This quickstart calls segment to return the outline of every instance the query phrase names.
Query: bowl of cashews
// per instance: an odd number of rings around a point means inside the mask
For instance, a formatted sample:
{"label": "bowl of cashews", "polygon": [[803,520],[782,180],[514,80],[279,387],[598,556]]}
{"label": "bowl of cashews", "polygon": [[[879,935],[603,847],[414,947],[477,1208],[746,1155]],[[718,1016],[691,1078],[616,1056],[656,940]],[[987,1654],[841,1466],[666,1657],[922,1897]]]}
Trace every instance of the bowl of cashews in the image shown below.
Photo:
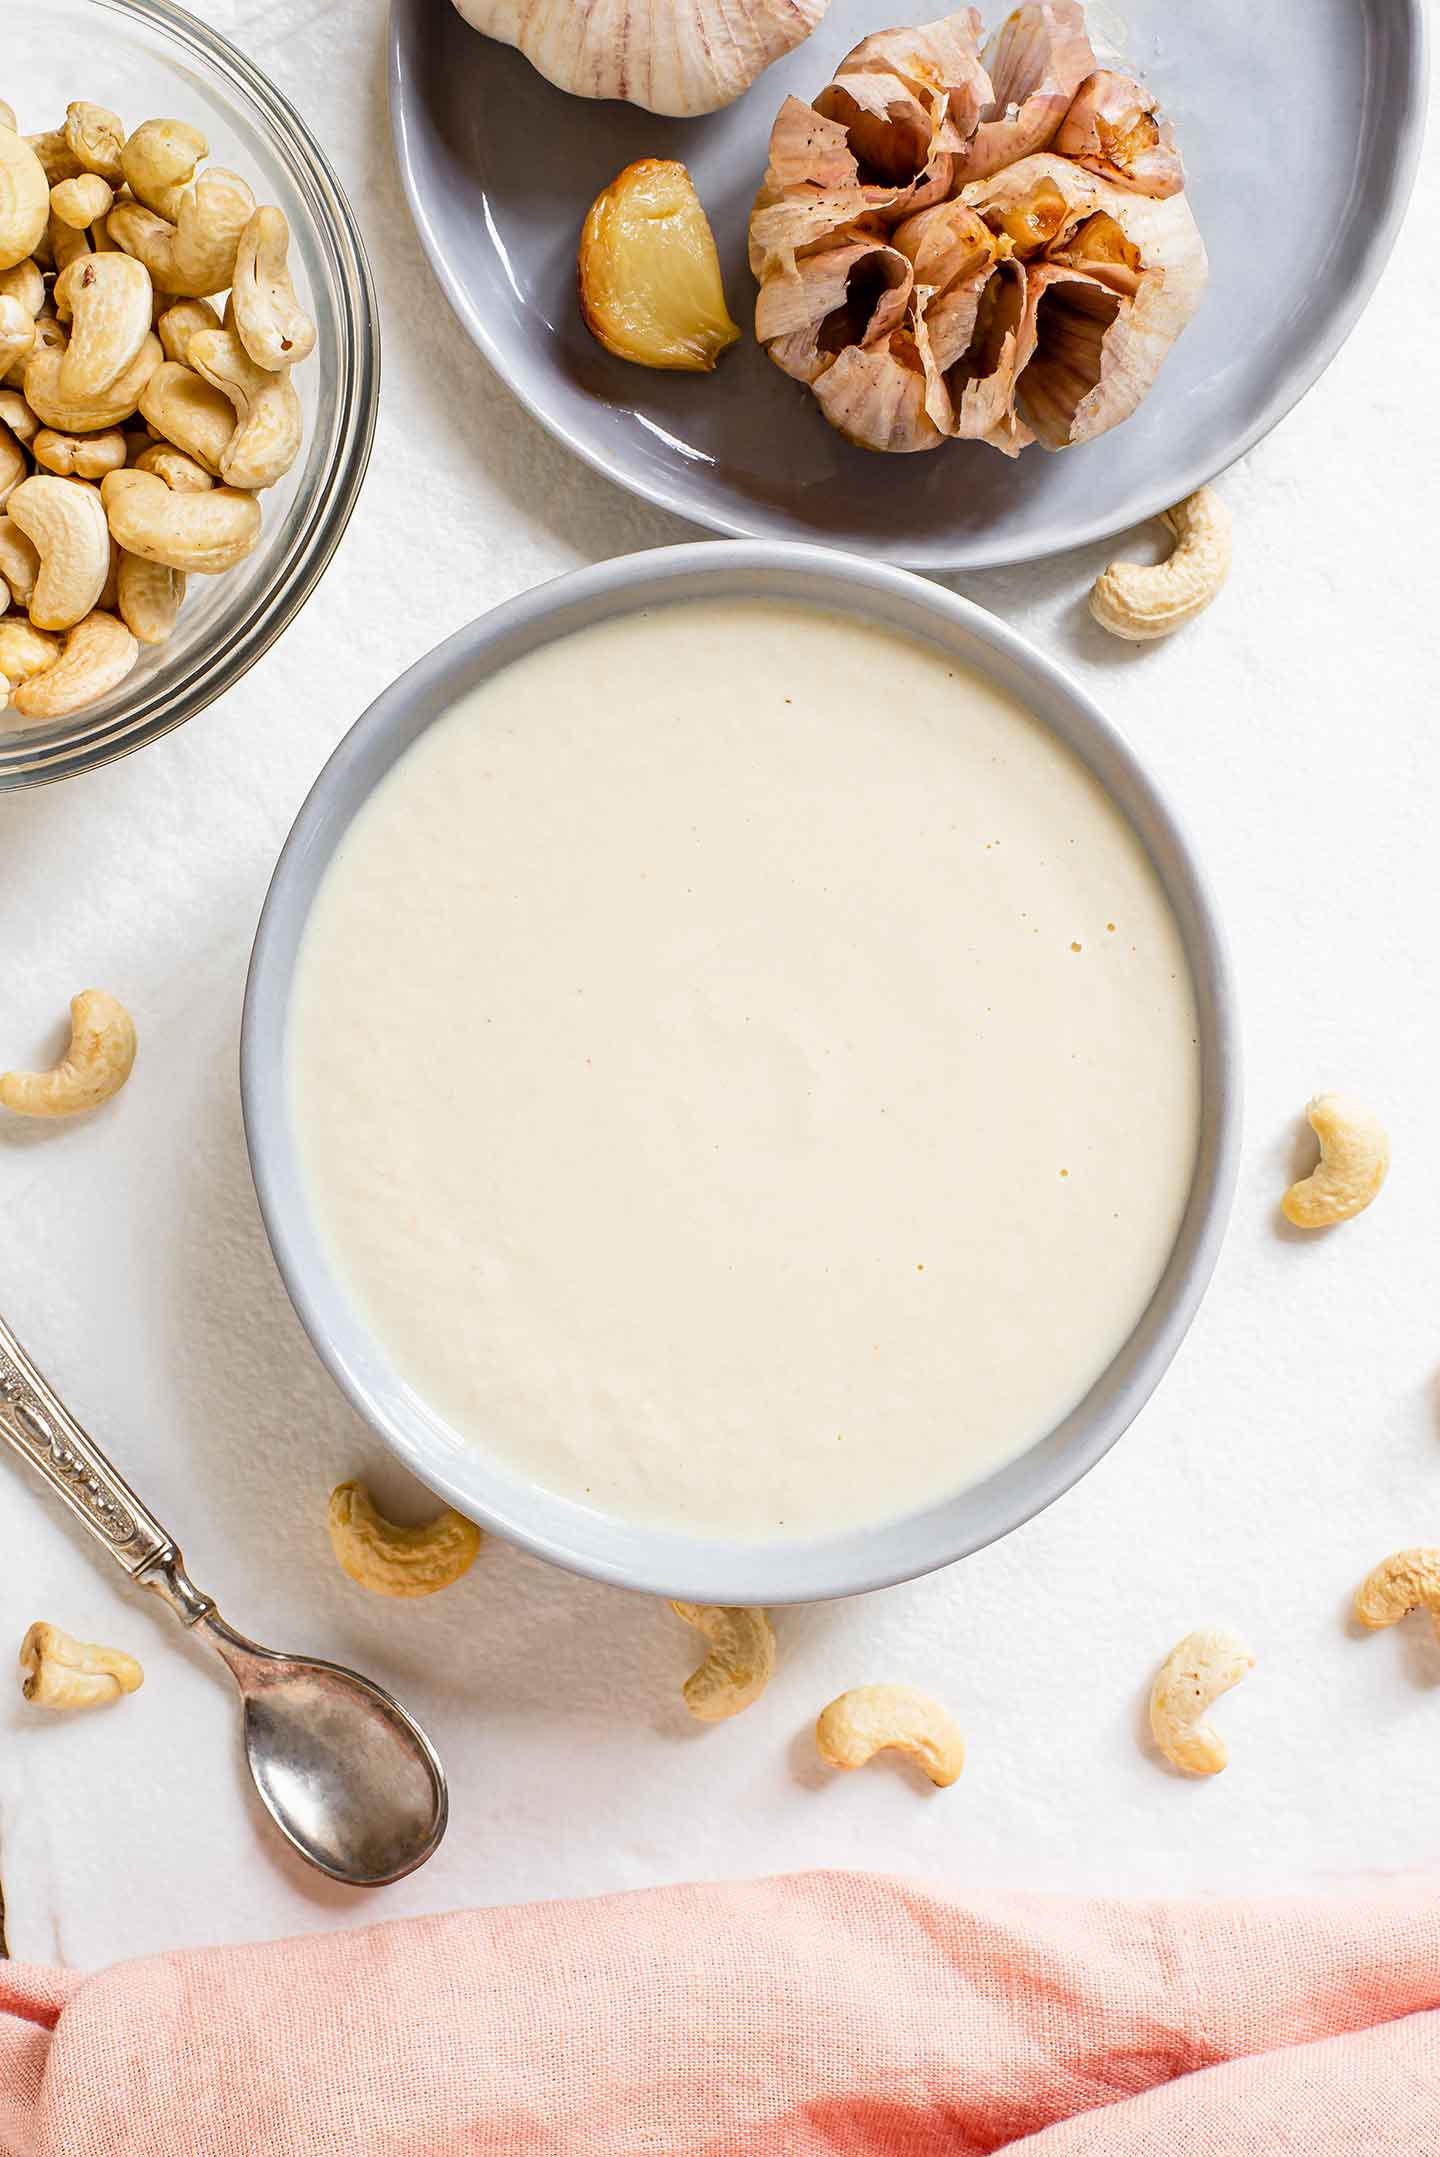
{"label": "bowl of cashews", "polygon": [[368,460],[378,395],[379,353],[374,293],[355,219],[325,158],[299,116],[257,69],[206,25],[158,0],[15,0],[20,22],[8,22],[0,120],[0,792],[92,770],[186,721],[235,682],[287,626],[324,572],[353,510]]}

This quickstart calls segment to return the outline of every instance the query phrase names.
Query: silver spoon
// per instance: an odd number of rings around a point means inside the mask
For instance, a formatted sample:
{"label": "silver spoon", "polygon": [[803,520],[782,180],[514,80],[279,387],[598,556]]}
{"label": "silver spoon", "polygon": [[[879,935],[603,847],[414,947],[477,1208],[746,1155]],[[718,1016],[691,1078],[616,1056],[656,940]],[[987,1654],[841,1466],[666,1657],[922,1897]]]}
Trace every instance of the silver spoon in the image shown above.
{"label": "silver spoon", "polygon": [[378,1886],[399,1879],[423,1864],[438,1846],[448,1821],[448,1794],[442,1766],[423,1731],[385,1690],[353,1671],[325,1661],[277,1654],[236,1633],[188,1577],[179,1548],[63,1405],[0,1318],[0,1437],[41,1472],[52,1488],[134,1581],[161,1596],[186,1628],[206,1639],[230,1669],[244,1702],[244,1737],[249,1768],[260,1798],[283,1835],[300,1856],[333,1879],[359,1886]]}

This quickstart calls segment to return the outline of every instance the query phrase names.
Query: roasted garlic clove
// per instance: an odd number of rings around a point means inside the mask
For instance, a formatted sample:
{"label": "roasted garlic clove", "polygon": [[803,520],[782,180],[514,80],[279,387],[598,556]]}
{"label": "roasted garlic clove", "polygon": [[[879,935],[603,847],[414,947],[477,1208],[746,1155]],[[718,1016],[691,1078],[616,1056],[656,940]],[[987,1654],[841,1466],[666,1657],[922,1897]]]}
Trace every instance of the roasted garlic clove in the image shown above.
{"label": "roasted garlic clove", "polygon": [[670,0],[659,10],[640,0],[598,0],[579,8],[573,0],[453,0],[460,14],[481,32],[519,49],[539,72],[562,90],[588,98],[619,98],[661,114],[682,116],[711,112],[738,98],[767,66],[808,37],[823,17],[829,0]]}
{"label": "roasted garlic clove", "polygon": [[984,48],[982,56],[991,94],[960,154],[956,175],[962,184],[986,176],[1051,144],[1079,87],[1095,67],[1095,56],[1086,34],[1083,7],[1075,0],[1037,0],[1014,10]]}
{"label": "roasted garlic clove", "polygon": [[916,323],[916,337],[927,377],[927,411],[942,431],[958,438],[984,441],[1013,457],[1036,438],[1016,411],[1016,382],[1034,346],[1025,272],[1013,257],[1007,257],[929,301]]}
{"label": "roasted garlic clove", "polygon": [[1160,200],[1181,192],[1185,184],[1183,166],[1168,124],[1159,118],[1158,104],[1138,81],[1110,70],[1097,70],[1082,82],[1052,143],[1054,150],[1111,181]]}
{"label": "roasted garlic clove", "polygon": [[712,372],[720,354],[741,335],[727,311],[713,233],[683,163],[647,158],[627,167],[593,203],[583,227],[578,259],[580,301],[586,324],[600,343],[616,356],[653,368]]}

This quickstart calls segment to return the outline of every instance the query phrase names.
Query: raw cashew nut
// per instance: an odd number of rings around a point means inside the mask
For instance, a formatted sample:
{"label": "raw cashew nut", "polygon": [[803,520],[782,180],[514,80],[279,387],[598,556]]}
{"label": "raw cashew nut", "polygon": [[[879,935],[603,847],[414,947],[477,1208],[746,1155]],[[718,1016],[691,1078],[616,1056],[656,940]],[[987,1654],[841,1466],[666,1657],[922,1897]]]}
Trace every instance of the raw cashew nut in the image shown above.
{"label": "raw cashew nut", "polygon": [[178,218],[186,187],[193,179],[198,165],[209,153],[209,142],[199,130],[178,119],[158,118],[145,121],[127,138],[120,155],[124,178],[136,200],[171,224]]}
{"label": "raw cashew nut", "polygon": [[182,362],[166,360],[146,382],[140,401],[141,415],[159,434],[217,476],[236,424],[234,410],[226,394]]}
{"label": "raw cashew nut", "polygon": [[66,1055],[55,1069],[39,1073],[8,1072],[0,1076],[0,1105],[22,1114],[47,1117],[64,1116],[93,1110],[115,1095],[129,1078],[136,1055],[136,1031],[129,1013],[110,993],[89,989],[73,998],[70,1007],[72,1034]]}
{"label": "raw cashew nut", "polygon": [[221,318],[209,301],[201,298],[188,298],[169,304],[158,316],[155,323],[167,360],[187,364],[190,337],[198,330],[221,328]]}
{"label": "raw cashew nut", "polygon": [[125,435],[118,428],[91,435],[66,434],[50,428],[41,428],[34,437],[30,448],[37,463],[53,474],[98,481],[106,472],[124,467],[128,453]]}
{"label": "raw cashew nut", "polygon": [[35,674],[13,691],[13,708],[35,722],[67,716],[92,704],[119,684],[133,668],[139,653],[138,643],[126,625],[107,611],[93,611],[66,633],[60,657],[43,671]]}
{"label": "raw cashew nut", "polygon": [[72,262],[57,278],[54,290],[57,318],[70,324],[70,337],[57,378],[62,398],[79,404],[109,389],[131,365],[151,333],[152,288],[146,268],[123,253],[109,253]]}
{"label": "raw cashew nut", "polygon": [[61,646],[59,638],[38,630],[23,616],[16,615],[0,621],[0,672],[10,685],[7,696],[32,675],[48,667],[60,656]]}
{"label": "raw cashew nut", "polygon": [[104,505],[95,488],[85,482],[38,473],[22,482],[12,493],[6,506],[9,517],[32,542],[40,557],[40,567],[29,609],[33,624],[43,630],[62,630],[73,626],[93,609],[104,586],[109,566],[109,536]]}
{"label": "raw cashew nut", "polygon": [[293,464],[302,439],[302,410],[287,370],[276,373],[256,365],[235,333],[222,329],[195,332],[189,342],[190,364],[205,380],[224,393],[234,407],[237,423],[220,461],[220,476],[229,484],[257,491],[277,482]]}
{"label": "raw cashew nut", "polygon": [[443,1589],[462,1576],[474,1562],[481,1544],[481,1530],[448,1506],[435,1519],[414,1528],[394,1524],[379,1513],[365,1485],[353,1480],[335,1488],[328,1504],[328,1528],[336,1560],[352,1580],[375,1593],[404,1598],[422,1597]]}
{"label": "raw cashew nut", "polygon": [[73,153],[62,128],[29,135],[24,139],[42,167],[48,188],[79,175],[87,169]]}
{"label": "raw cashew nut", "polygon": [[314,350],[315,326],[296,299],[288,268],[289,227],[281,210],[268,204],[257,209],[242,234],[237,254],[231,295],[236,327],[246,351],[255,364],[274,373],[300,363]]}
{"label": "raw cashew nut", "polygon": [[1255,1658],[1234,1634],[1221,1628],[1194,1631],[1177,1644],[1161,1667],[1153,1683],[1150,1698],[1150,1726],[1156,1745],[1170,1764],[1196,1775],[1216,1774],[1226,1767],[1229,1755],[1222,1735],[1203,1719],[1208,1708],[1254,1666]]}
{"label": "raw cashew nut", "polygon": [[40,354],[52,350],[61,352],[68,341],[68,333],[51,315],[43,313],[35,318],[33,325],[33,342],[27,354],[13,361],[0,381],[6,387],[23,392],[25,379],[30,363]]}
{"label": "raw cashew nut", "polygon": [[823,1710],[816,1724],[816,1745],[822,1761],[842,1770],[862,1767],[882,1750],[897,1750],[912,1759],[938,1788],[954,1784],[964,1767],[964,1741],[951,1715],[937,1702],[917,1688],[908,1685],[880,1684],[857,1687],[840,1695]]}
{"label": "raw cashew nut", "polygon": [[97,1644],[79,1642],[56,1626],[40,1621],[29,1626],[18,1654],[24,1698],[36,1705],[59,1710],[82,1709],[105,1705],[139,1689],[143,1682],[143,1667],[126,1653]]}
{"label": "raw cashew nut", "polygon": [[141,643],[156,645],[166,642],[172,634],[186,590],[185,573],[122,550],[119,555],[117,582],[117,605],[124,623]]}
{"label": "raw cashew nut", "polygon": [[216,167],[207,169],[183,196],[173,224],[136,202],[118,201],[108,215],[108,232],[124,251],[143,262],[158,289],[178,296],[201,297],[225,290],[232,283],[240,238],[256,207],[249,186],[235,173]]}
{"label": "raw cashew nut", "polygon": [[1308,1105],[1306,1115],[1320,1142],[1321,1163],[1308,1177],[1291,1185],[1281,1200],[1282,1213],[1291,1224],[1306,1229],[1326,1227],[1350,1219],[1369,1206],[1382,1188],[1391,1162],[1388,1133],[1373,1113],[1354,1097],[1332,1092],[1315,1097]]}
{"label": "raw cashew nut", "polygon": [[0,295],[17,299],[33,319],[40,314],[45,304],[45,285],[42,271],[33,258],[27,258],[0,271]]}
{"label": "raw cashew nut", "polygon": [[[74,433],[97,433],[121,424],[135,413],[146,385],[163,360],[158,338],[148,333],[128,367],[106,388],[83,399],[69,399],[61,388],[61,372],[66,354],[63,344],[59,349],[36,349],[26,367],[23,384],[26,400],[43,423],[59,431]],[[44,322],[43,317],[37,324],[37,338]],[[101,261],[120,259],[106,256]]]}
{"label": "raw cashew nut", "polygon": [[739,1713],[759,1698],[774,1671],[777,1641],[767,1615],[762,1609],[731,1606],[705,1606],[672,1601],[670,1606],[677,1616],[698,1629],[710,1644],[710,1653],[683,1685],[683,1697],[692,1715],[703,1721],[720,1721]]}
{"label": "raw cashew nut", "polygon": [[117,190],[125,180],[120,159],[125,137],[124,124],[112,110],[84,100],[69,103],[64,129],[65,142],[84,172],[100,175]]}
{"label": "raw cashew nut", "polygon": [[6,513],[0,513],[0,572],[16,604],[27,608],[33,595],[40,568],[40,558],[35,546]]}
{"label": "raw cashew nut", "polygon": [[34,254],[46,231],[50,215],[50,184],[32,145],[9,128],[0,128],[0,269],[7,269]]}
{"label": "raw cashew nut", "polygon": [[173,491],[188,492],[203,492],[215,486],[214,476],[186,452],[167,441],[153,442],[147,438],[147,445],[133,460],[133,469],[158,474]]}
{"label": "raw cashew nut", "polygon": [[33,439],[39,427],[39,421],[25,401],[21,391],[0,388],[0,420],[20,442],[28,445]]}
{"label": "raw cashew nut", "polygon": [[0,423],[0,509],[4,508],[12,491],[24,480],[28,473],[28,463],[21,445],[7,427]]}
{"label": "raw cashew nut", "polygon": [[92,226],[108,212],[115,198],[112,187],[97,174],[87,172],[52,186],[50,194],[52,215],[69,228],[83,230]]}
{"label": "raw cashew nut", "polygon": [[4,100],[0,98],[0,126],[4,126],[13,132],[18,132],[18,124],[16,115],[13,108]]}
{"label": "raw cashew nut", "polygon": [[1164,520],[1178,541],[1168,560],[1150,567],[1122,561],[1111,564],[1095,582],[1090,597],[1090,611],[1100,626],[1124,640],[1143,641],[1166,636],[1201,614],[1218,594],[1228,576],[1232,551],[1232,526],[1229,512],[1213,489],[1206,487],[1164,512]]}
{"label": "raw cashew nut", "polygon": [[204,493],[173,493],[157,474],[131,469],[106,475],[100,486],[112,536],[123,549],[176,569],[214,575],[234,567],[252,551],[260,536],[261,510],[254,496],[222,485]]}
{"label": "raw cashew nut", "polygon": [[1440,1547],[1416,1547],[1393,1553],[1374,1568],[1357,1590],[1354,1600],[1354,1614],[1361,1623],[1375,1630],[1393,1625],[1414,1610],[1423,1607],[1429,1612],[1436,1635],[1440,1639]]}
{"label": "raw cashew nut", "polygon": [[74,260],[89,257],[92,251],[88,232],[67,225],[52,211],[47,226],[45,246],[53,268],[57,273],[69,267]]}
{"label": "raw cashew nut", "polygon": [[11,367],[28,359],[35,341],[35,324],[33,315],[27,311],[19,299],[9,295],[0,295],[0,375],[8,373]]}

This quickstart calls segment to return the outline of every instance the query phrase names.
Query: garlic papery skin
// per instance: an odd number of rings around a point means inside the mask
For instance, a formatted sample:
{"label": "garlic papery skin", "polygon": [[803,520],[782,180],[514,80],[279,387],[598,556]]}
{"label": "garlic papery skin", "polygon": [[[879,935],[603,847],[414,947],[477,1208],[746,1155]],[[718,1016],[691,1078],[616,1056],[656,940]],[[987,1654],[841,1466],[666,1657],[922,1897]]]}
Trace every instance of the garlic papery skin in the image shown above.
{"label": "garlic papery skin", "polygon": [[901,329],[879,343],[845,349],[816,381],[813,391],[829,422],[848,440],[861,448],[890,453],[910,453],[938,448],[945,438],[925,410],[926,377],[913,338]]}
{"label": "garlic papery skin", "polygon": [[664,116],[691,116],[714,111],[736,100],[768,66],[810,35],[825,15],[827,0],[652,0],[452,0],[461,16],[482,33],[519,49],[540,74],[564,91],[592,99],[619,98]]}
{"label": "garlic papery skin", "polygon": [[1184,189],[1184,168],[1168,123],[1160,118],[1157,103],[1135,79],[1107,70],[1098,70],[1081,84],[1053,142],[1055,151],[1114,183],[1160,200]]}
{"label": "garlic papery skin", "polygon": [[1083,7],[1075,0],[1042,0],[1015,9],[983,50],[982,60],[991,85],[991,96],[958,160],[958,178],[962,184],[984,177],[1051,144],[1079,88],[1097,65],[1085,28]]}
{"label": "garlic papery skin", "polygon": [[879,239],[867,237],[819,252],[798,264],[795,278],[775,278],[762,287],[757,301],[756,336],[769,347],[772,361],[795,379],[812,385],[843,349],[880,343],[905,321],[911,298],[914,272],[905,256]]}

